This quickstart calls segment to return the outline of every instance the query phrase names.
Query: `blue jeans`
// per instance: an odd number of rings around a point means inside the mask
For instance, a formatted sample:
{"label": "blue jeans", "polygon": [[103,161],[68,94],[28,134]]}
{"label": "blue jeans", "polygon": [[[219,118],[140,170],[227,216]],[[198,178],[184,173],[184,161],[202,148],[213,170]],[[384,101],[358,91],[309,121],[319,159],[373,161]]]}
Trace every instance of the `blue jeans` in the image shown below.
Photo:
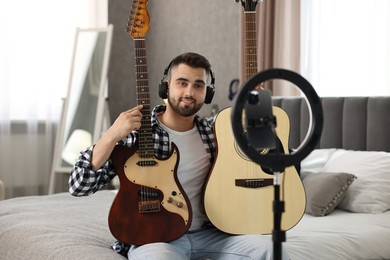
{"label": "blue jeans", "polygon": [[[131,246],[128,255],[128,259],[135,260],[187,260],[201,260],[211,259],[236,260],[240,259],[251,260],[273,260],[273,248],[272,237],[267,235],[230,235],[222,232],[214,228],[205,228],[187,233],[180,238],[169,243],[155,243],[138,246]],[[283,259],[289,259],[286,250],[282,249]]]}

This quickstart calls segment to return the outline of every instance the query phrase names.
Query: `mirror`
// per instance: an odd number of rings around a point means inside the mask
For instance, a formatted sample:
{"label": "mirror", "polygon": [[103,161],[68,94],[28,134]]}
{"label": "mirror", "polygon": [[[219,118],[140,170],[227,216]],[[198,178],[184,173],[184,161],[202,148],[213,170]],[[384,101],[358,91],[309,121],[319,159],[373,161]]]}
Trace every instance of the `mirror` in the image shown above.
{"label": "mirror", "polygon": [[103,130],[104,120],[109,121],[108,114],[108,107],[106,102],[107,90],[107,76],[111,46],[113,25],[103,28],[95,28],[85,29],[77,28],[76,33],[71,67],[67,95],[64,99],[61,118],[58,129],[54,151],[52,171],[50,179],[49,190],[49,194],[54,193],[56,182],[56,175],[59,173],[69,173],[77,159],[80,151],[98,141]]}

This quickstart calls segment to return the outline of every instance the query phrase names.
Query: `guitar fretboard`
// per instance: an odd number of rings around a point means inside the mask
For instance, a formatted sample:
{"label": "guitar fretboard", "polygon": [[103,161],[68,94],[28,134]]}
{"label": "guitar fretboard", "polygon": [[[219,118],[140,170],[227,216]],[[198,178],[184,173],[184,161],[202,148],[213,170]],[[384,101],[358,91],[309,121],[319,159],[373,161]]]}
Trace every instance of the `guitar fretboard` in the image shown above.
{"label": "guitar fretboard", "polygon": [[251,76],[255,75],[258,71],[257,62],[257,54],[256,19],[256,11],[244,11],[245,24],[245,28],[244,39],[245,43],[244,50],[244,81],[248,80]]}
{"label": "guitar fretboard", "polygon": [[148,78],[147,61],[145,39],[143,38],[139,38],[134,40],[135,48],[136,86],[137,105],[143,105],[143,109],[141,110],[143,117],[141,123],[141,127],[138,131],[139,135],[139,154],[141,158],[149,158],[153,157],[154,153],[154,147],[152,135],[152,128],[150,119],[151,111],[150,102],[149,87]]}

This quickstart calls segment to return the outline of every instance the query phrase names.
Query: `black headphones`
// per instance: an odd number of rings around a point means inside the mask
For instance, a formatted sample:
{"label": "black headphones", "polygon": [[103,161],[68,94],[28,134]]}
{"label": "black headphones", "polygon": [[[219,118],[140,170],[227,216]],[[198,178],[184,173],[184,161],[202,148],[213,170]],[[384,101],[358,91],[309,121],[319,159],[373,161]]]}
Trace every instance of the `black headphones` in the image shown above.
{"label": "black headphones", "polygon": [[[169,98],[168,97],[167,92],[168,94],[168,82],[166,81],[167,75],[168,77],[169,70],[171,66],[171,63],[169,63],[169,65],[165,68],[163,77],[160,83],[159,84],[159,94],[160,98],[165,99]],[[212,101],[215,91],[215,79],[213,71],[210,68],[210,72],[211,80],[210,86],[207,86],[206,94],[204,103],[206,104],[210,104]]]}

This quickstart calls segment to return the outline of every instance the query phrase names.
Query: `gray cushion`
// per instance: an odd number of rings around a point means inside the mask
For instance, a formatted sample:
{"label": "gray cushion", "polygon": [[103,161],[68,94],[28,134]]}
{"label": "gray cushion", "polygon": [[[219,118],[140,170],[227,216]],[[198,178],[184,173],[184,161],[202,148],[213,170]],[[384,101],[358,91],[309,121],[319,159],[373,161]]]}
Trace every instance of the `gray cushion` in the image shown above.
{"label": "gray cushion", "polygon": [[347,190],[354,180],[356,178],[355,175],[348,173],[329,173],[313,173],[309,174],[303,179],[303,183],[305,190],[307,199],[307,203],[306,207],[305,212],[314,216],[325,216],[332,212],[340,202],[345,196]]}

